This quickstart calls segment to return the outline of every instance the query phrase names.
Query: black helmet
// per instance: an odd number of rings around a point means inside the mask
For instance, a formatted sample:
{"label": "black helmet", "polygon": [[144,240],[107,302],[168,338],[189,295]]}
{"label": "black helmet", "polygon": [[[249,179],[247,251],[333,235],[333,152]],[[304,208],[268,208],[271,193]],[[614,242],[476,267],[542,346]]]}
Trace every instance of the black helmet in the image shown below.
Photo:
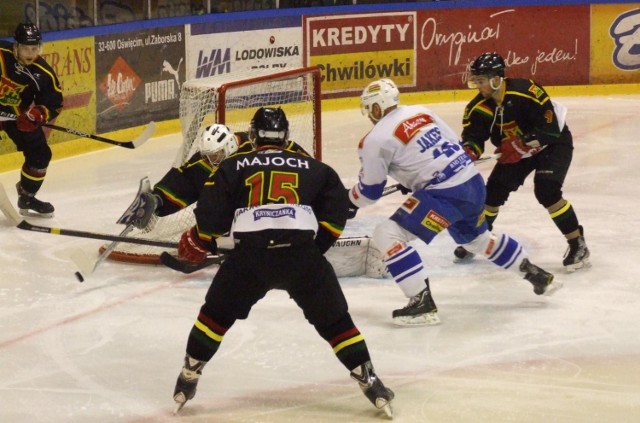
{"label": "black helmet", "polygon": [[37,45],[41,43],[42,39],[40,31],[36,25],[31,23],[19,23],[15,30],[14,36],[15,40],[18,44],[29,45]]}
{"label": "black helmet", "polygon": [[481,75],[489,77],[497,76],[504,77],[505,75],[505,63],[503,58],[499,54],[487,52],[476,58],[470,66],[471,75],[477,76]]}
{"label": "black helmet", "polygon": [[284,112],[281,108],[268,108],[261,107],[256,111],[250,124],[249,135],[250,139],[254,142],[256,146],[269,145],[283,146],[288,139],[289,131],[289,123]]}

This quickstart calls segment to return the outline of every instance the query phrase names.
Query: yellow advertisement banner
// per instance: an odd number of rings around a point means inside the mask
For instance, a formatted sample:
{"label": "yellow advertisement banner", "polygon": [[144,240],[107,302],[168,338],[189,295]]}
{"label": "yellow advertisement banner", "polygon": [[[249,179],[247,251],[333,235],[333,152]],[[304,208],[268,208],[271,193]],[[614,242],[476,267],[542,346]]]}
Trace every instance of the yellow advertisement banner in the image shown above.
{"label": "yellow advertisement banner", "polygon": [[633,83],[640,82],[640,40],[640,3],[629,3],[627,4],[612,4],[592,5],[591,26],[591,40],[590,53],[591,57],[590,72],[590,84]]}
{"label": "yellow advertisement banner", "polygon": [[415,86],[415,52],[411,50],[395,50],[393,51],[383,51],[357,52],[333,55],[315,56],[310,56],[310,65],[316,65],[320,68],[322,76],[322,87],[323,93],[351,91],[361,91],[369,82],[382,78],[391,78],[399,86]]}
{"label": "yellow advertisement banner", "polygon": [[[55,121],[56,125],[74,129],[88,133],[95,133],[96,125],[95,65],[94,42],[94,37],[84,37],[84,38],[65,40],[45,43],[42,56],[52,67],[57,74],[63,87],[64,107],[61,113]],[[50,145],[78,137],[59,131],[51,131],[48,137]]]}

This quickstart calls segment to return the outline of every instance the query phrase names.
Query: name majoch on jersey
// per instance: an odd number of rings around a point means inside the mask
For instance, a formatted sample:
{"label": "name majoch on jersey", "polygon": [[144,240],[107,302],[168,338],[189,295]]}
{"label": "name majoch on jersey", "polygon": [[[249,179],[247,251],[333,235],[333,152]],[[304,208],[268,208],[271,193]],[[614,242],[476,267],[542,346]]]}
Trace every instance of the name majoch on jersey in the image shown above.
{"label": "name majoch on jersey", "polygon": [[27,86],[25,85],[19,85],[4,76],[0,76],[0,105],[7,106],[18,106],[21,101],[21,94]]}
{"label": "name majoch on jersey", "polygon": [[236,166],[236,170],[252,166],[262,166],[269,167],[267,166],[283,167],[283,166],[295,168],[302,168],[309,169],[309,161],[302,157],[293,157],[271,156],[257,156],[251,157],[245,157],[238,160]]}
{"label": "name majoch on jersey", "polygon": [[406,120],[399,124],[394,131],[394,135],[398,140],[404,144],[407,144],[416,134],[422,128],[428,125],[433,123],[433,119],[429,115],[421,113]]}

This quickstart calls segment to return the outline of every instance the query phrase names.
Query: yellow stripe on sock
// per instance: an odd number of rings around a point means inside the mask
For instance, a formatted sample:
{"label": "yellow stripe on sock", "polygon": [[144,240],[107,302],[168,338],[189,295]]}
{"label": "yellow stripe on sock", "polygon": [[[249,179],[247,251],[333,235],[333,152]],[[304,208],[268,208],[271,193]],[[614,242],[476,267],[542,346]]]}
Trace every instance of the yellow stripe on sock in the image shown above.
{"label": "yellow stripe on sock", "polygon": [[334,353],[337,353],[343,349],[349,346],[359,342],[364,341],[364,337],[361,334],[354,337],[348,339],[340,343],[333,348]]}

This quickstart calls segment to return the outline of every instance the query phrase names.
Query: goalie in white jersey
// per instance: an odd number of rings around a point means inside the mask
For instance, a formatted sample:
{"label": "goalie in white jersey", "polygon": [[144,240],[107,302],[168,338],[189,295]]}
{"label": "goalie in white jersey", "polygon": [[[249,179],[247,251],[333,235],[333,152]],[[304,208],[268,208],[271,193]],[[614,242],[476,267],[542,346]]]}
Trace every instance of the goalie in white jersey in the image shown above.
{"label": "goalie in white jersey", "polygon": [[383,79],[370,83],[364,90],[361,97],[362,112],[374,123],[374,127],[359,143],[358,150],[361,163],[359,181],[349,192],[353,218],[358,208],[375,203],[381,197],[388,175],[412,193],[390,218],[376,227],[373,237],[374,244],[382,251],[387,268],[399,287],[410,300],[406,307],[393,311],[393,322],[400,325],[432,325],[440,323],[436,305],[430,292],[428,274],[418,253],[408,242],[418,238],[428,244],[441,232],[446,229],[458,244],[503,268],[512,270],[521,275],[532,284],[536,295],[550,294],[561,285],[553,282],[553,275],[531,263],[521,245],[509,235],[492,233],[488,229],[483,214],[485,188],[483,179],[462,147],[454,131],[441,119],[430,110],[422,106],[399,106],[399,91],[392,80]]}

